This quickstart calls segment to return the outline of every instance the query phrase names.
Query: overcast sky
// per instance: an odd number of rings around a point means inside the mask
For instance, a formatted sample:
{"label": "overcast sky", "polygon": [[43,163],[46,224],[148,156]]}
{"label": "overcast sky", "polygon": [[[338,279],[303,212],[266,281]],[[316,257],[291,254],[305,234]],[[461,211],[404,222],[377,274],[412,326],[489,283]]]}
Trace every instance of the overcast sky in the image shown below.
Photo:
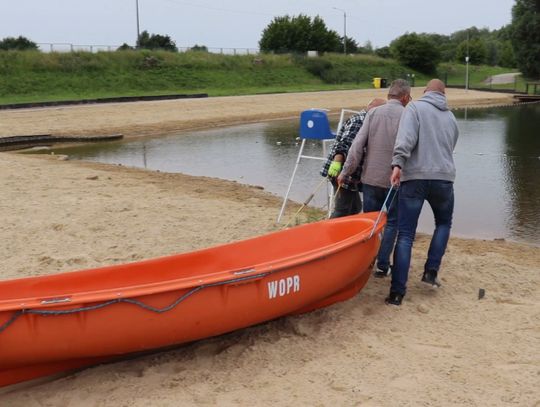
{"label": "overcast sky", "polygon": [[[347,34],[362,45],[369,39],[375,47],[384,46],[397,37],[407,32],[424,32],[446,34],[475,25],[480,28],[497,29],[511,22],[511,10],[514,0],[353,0],[200,0],[139,0],[140,31],[146,30],[152,33],[170,35],[179,47],[188,47],[196,44],[219,48],[257,48],[262,31],[276,16],[305,14],[310,16],[321,15],[328,27],[343,35],[344,27],[343,12],[334,8],[345,10],[347,17]],[[119,45],[125,42],[132,45],[136,39],[136,0],[0,0],[0,38],[22,35],[38,43],[61,43]]]}

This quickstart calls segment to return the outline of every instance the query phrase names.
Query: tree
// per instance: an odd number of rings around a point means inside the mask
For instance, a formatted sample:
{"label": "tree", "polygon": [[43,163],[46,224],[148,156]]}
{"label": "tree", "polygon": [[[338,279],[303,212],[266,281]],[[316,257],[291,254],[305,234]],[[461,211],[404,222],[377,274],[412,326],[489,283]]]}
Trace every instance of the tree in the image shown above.
{"label": "tree", "polygon": [[208,48],[206,46],[202,45],[197,45],[197,44],[190,48],[191,51],[206,52],[208,52]]}
{"label": "tree", "polygon": [[[434,33],[423,33],[415,34],[421,39],[429,42],[436,48],[440,55],[440,61],[450,62],[453,61],[465,62],[467,44],[469,44],[470,58],[471,62],[475,64],[488,64],[494,66],[496,65],[508,67],[516,67],[514,52],[511,47],[512,31],[513,27],[509,24],[491,32],[488,28],[479,28],[474,26],[461,30],[456,31],[449,35],[438,34]],[[376,50],[377,55],[382,52]],[[386,52],[383,48],[382,55]],[[540,4],[540,0],[535,1]],[[395,49],[391,49],[395,54]]]}
{"label": "tree", "polygon": [[390,58],[391,56],[391,54],[390,47],[386,46],[375,49],[375,53],[376,55],[382,58]]}
{"label": "tree", "polygon": [[159,49],[163,50],[176,52],[177,48],[175,42],[171,40],[170,36],[166,35],[152,34],[151,36],[145,29],[139,36],[137,43],[137,48],[149,49],[152,50]]}
{"label": "tree", "polygon": [[309,30],[309,47],[304,51],[311,50],[316,50],[320,52],[342,52],[343,48],[343,42],[336,31],[328,29],[324,21],[320,16],[315,16]]}
{"label": "tree", "polygon": [[485,41],[486,49],[486,57],[485,61],[488,65],[493,66],[499,65],[500,53],[500,47],[498,42],[492,39],[491,39],[486,42]]}
{"label": "tree", "polygon": [[262,51],[279,53],[294,52],[304,53],[310,50],[315,50],[321,52],[328,52],[337,51],[343,45],[338,34],[334,31],[328,29],[321,17],[317,16],[312,19],[308,16],[302,15],[291,17],[287,15],[285,16],[275,17],[271,23],[264,29],[261,38],[259,42],[259,46]]}
{"label": "tree", "polygon": [[[354,54],[359,53],[361,48],[354,38],[348,37],[346,39],[346,50],[347,54]],[[344,38],[340,36],[340,43],[337,49],[334,50],[334,52],[339,53],[343,53],[344,49],[343,42]]]}
{"label": "tree", "polygon": [[439,51],[441,60],[444,61],[450,61],[454,60],[455,56],[455,51],[457,44],[452,40],[450,36],[446,35],[431,33],[420,33],[419,36],[435,45]]}
{"label": "tree", "polygon": [[436,46],[428,39],[422,37],[415,33],[407,33],[394,40],[391,44],[391,52],[400,63],[424,73],[433,73],[440,59],[440,53]]}
{"label": "tree", "polygon": [[512,9],[512,43],[516,61],[519,68],[523,75],[527,77],[536,78],[540,78],[540,1],[536,0],[517,0]]}
{"label": "tree", "polygon": [[0,50],[38,50],[38,47],[36,43],[22,36],[16,38],[12,37],[7,37],[0,41]]}
{"label": "tree", "polygon": [[472,64],[477,65],[485,64],[487,60],[488,53],[488,49],[485,42],[479,38],[475,38],[468,41],[466,40],[462,41],[457,48],[456,53],[456,60],[461,63],[465,63],[465,58],[468,54],[469,58],[469,62]]}
{"label": "tree", "polygon": [[[373,46],[371,42],[369,40],[365,42],[363,46],[359,46],[357,52],[361,54],[373,54],[374,52]],[[348,46],[347,49],[349,49]]]}
{"label": "tree", "polygon": [[126,43],[124,43],[119,47],[118,46],[117,51],[124,51],[133,50],[134,48]]}
{"label": "tree", "polygon": [[512,68],[516,66],[516,62],[511,42],[508,40],[506,41],[502,41],[499,45],[499,52],[498,65],[503,67],[507,67]]}
{"label": "tree", "polygon": [[278,53],[287,53],[290,49],[290,39],[289,34],[292,30],[291,26],[292,26],[291,18],[288,16],[283,16],[281,17],[275,17],[273,21],[263,30],[262,36],[259,42],[259,46],[262,51],[272,51]]}

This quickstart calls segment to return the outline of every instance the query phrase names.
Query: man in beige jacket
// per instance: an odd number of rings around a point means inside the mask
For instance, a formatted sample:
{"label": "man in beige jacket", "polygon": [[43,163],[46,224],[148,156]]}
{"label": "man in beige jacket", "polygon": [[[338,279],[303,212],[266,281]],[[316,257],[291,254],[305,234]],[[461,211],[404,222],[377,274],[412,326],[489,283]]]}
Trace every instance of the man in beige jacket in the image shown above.
{"label": "man in beige jacket", "polygon": [[[393,81],[388,91],[386,104],[372,109],[367,115],[363,125],[356,137],[350,149],[343,169],[338,178],[338,184],[343,184],[363,160],[365,154],[362,172],[361,181],[363,185],[364,212],[380,211],[391,188],[390,181],[392,156],[400,119],[405,107],[411,99],[410,93],[411,89],[407,81],[400,79]],[[377,257],[377,266],[376,277],[384,277],[390,274],[390,256],[393,250],[397,232],[397,201],[397,191],[392,190],[388,200],[389,204],[387,222],[379,251]]]}

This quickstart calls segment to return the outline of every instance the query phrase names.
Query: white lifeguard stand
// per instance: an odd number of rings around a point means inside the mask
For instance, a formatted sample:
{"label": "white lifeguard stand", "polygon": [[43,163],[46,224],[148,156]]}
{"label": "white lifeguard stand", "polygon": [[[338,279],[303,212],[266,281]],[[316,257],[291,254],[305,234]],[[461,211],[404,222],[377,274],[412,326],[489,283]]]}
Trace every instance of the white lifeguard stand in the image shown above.
{"label": "white lifeguard stand", "polygon": [[[330,126],[326,112],[326,109],[309,109],[301,113],[300,120],[300,135],[302,142],[296,162],[282,206],[277,221],[278,224],[281,220],[294,179],[298,167],[302,158],[319,160],[323,161],[327,159],[326,143],[335,140],[336,134],[331,131]],[[323,148],[322,157],[306,156],[302,154],[306,139],[313,139],[322,140]],[[336,132],[339,131],[344,123],[346,114],[349,116],[360,113],[358,110],[342,109]],[[327,192],[328,196],[328,217],[331,217],[333,200],[332,201],[333,193],[332,188],[329,183],[329,188]]]}
{"label": "white lifeguard stand", "polygon": [[[310,109],[302,112],[300,116],[300,137],[302,141],[297,159],[284,199],[277,221],[279,223],[284,212],[289,194],[299,165],[302,158],[307,159],[313,159],[323,161],[326,159],[326,150],[324,141],[327,140],[335,139],[336,135],[331,129],[326,111],[322,109]],[[303,150],[307,139],[318,140],[323,140],[323,156],[319,157],[303,155]]]}

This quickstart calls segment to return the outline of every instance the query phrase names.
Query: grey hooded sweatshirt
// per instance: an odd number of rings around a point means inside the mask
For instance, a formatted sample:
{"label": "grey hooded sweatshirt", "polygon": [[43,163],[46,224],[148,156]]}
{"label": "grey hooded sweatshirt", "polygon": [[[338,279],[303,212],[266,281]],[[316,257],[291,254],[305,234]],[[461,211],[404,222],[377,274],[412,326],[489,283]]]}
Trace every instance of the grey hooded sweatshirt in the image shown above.
{"label": "grey hooded sweatshirt", "polygon": [[458,137],[458,129],[456,120],[453,114],[448,108],[445,95],[439,92],[430,91],[417,101],[409,103],[401,117],[393,153],[392,166],[399,166],[402,170],[401,181],[420,179],[455,181],[456,172],[453,157],[453,153]]}

